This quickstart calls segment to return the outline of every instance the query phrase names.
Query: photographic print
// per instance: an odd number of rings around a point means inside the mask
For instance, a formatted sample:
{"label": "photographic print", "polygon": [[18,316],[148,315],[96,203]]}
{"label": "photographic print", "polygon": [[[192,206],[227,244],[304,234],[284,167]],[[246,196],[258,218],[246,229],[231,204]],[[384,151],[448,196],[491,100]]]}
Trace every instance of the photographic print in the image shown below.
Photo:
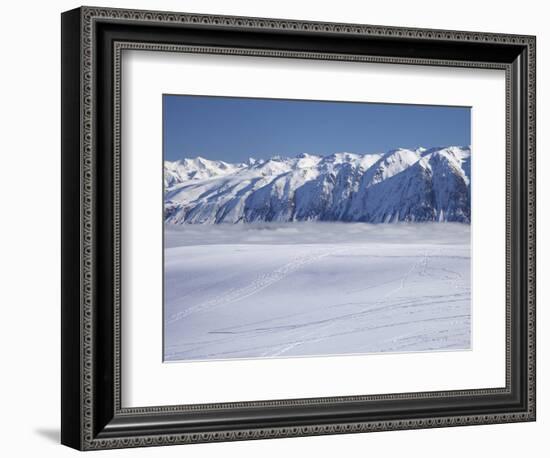
{"label": "photographic print", "polygon": [[262,358],[312,357],[374,353],[471,350],[471,111],[470,107],[164,94],[163,99],[164,357],[165,362]]}

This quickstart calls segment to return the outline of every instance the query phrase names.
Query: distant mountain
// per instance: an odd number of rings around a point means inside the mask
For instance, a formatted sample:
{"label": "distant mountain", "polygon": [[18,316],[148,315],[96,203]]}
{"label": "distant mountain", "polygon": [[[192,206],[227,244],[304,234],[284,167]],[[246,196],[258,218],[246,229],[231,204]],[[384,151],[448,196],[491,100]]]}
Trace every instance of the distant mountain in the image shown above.
{"label": "distant mountain", "polygon": [[208,160],[200,157],[172,162],[165,161],[164,172],[165,200],[165,222],[173,224],[197,224],[304,221],[336,221],[382,223],[405,221],[448,221],[470,223],[470,147],[451,146],[447,147],[392,150],[384,154],[364,154],[340,153],[324,156],[305,154],[293,158],[273,157],[267,160],[253,160],[239,164]]}

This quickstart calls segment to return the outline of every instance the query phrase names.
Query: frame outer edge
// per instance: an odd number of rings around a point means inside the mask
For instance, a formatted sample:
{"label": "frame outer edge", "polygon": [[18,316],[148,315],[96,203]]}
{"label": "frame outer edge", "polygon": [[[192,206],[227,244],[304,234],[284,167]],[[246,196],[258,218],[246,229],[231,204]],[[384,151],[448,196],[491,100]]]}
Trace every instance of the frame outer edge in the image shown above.
{"label": "frame outer edge", "polygon": [[350,34],[355,35],[422,39],[431,40],[435,39],[452,41],[497,43],[507,45],[526,45],[536,37],[529,35],[525,35],[470,31],[432,29],[352,23],[343,23],[277,18],[252,17],[248,16],[234,16],[151,10],[137,10],[122,8],[83,6],[82,10],[87,18],[105,19],[146,23],[161,23],[219,27],[242,28],[261,30],[282,30],[313,33],[334,33],[342,35]]}
{"label": "frame outer edge", "polygon": [[62,177],[61,194],[61,257],[62,261],[61,276],[61,443],[76,449],[82,449],[81,432],[82,405],[81,366],[83,360],[81,349],[82,329],[81,314],[82,310],[80,273],[81,269],[81,163],[81,105],[80,101],[81,85],[81,53],[80,32],[81,18],[79,8],[63,13],[61,19],[61,112],[61,173]]}
{"label": "frame outer edge", "polygon": [[94,253],[94,244],[95,196],[97,192],[95,184],[96,178],[94,171],[94,137],[95,133],[94,120],[95,111],[94,68],[94,34],[92,16],[88,7],[80,7],[80,44],[81,48],[80,75],[81,92],[80,96],[81,116],[81,129],[80,133],[81,145],[81,238],[81,326],[83,330],[83,335],[80,342],[82,354],[81,369],[81,399],[80,438],[81,450],[97,449],[94,445],[94,405],[96,401],[94,391],[94,337],[95,333],[93,320],[94,312],[94,286],[95,282],[94,273],[95,258]]}
{"label": "frame outer edge", "polygon": [[528,248],[528,305],[528,366],[527,370],[528,396],[528,416],[530,421],[536,421],[536,293],[536,36],[529,38],[527,46],[528,71],[527,80],[528,105],[526,114],[528,127],[528,172]]}

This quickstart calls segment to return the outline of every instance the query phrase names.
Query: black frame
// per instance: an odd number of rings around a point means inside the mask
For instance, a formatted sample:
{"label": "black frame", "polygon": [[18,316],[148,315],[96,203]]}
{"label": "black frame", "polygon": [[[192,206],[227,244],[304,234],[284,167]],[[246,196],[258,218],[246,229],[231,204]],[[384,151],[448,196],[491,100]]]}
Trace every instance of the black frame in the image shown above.
{"label": "black frame", "polygon": [[[535,419],[535,37],[528,36],[327,23],[83,7],[62,13],[62,443],[81,450],[341,433],[527,421]],[[330,60],[344,60],[503,69],[506,73],[507,121],[507,254],[507,379],[506,388],[361,396],[141,408],[121,408],[120,397],[120,55],[126,49],[136,49]]]}

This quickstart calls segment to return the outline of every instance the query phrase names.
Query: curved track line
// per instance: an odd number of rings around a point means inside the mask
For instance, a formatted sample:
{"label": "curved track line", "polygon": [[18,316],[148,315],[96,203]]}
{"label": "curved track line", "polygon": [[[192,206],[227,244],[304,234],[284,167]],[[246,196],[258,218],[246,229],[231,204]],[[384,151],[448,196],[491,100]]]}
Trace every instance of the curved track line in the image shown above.
{"label": "curved track line", "polygon": [[236,302],[249,297],[284,279],[289,275],[304,267],[330,255],[347,250],[349,248],[339,248],[315,254],[310,254],[297,257],[290,262],[282,266],[271,272],[260,275],[251,283],[240,288],[230,290],[222,295],[213,298],[172,315],[166,321],[167,325],[172,324],[192,314],[199,312],[213,309],[225,305]]}

